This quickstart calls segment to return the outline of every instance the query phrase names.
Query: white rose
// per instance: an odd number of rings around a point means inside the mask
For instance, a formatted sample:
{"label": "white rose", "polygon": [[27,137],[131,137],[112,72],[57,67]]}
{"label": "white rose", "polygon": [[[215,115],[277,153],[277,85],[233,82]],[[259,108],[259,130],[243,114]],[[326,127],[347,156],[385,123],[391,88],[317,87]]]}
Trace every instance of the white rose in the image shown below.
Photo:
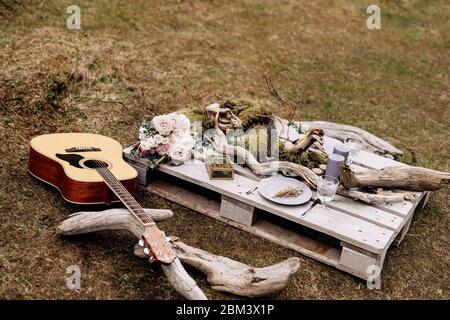
{"label": "white rose", "polygon": [[177,118],[177,124],[176,128],[185,132],[189,132],[190,130],[190,120],[183,114],[179,114]]}
{"label": "white rose", "polygon": [[153,138],[151,137],[145,140],[142,140],[140,143],[141,148],[145,150],[149,150],[157,146],[157,144]]}
{"label": "white rose", "polygon": [[140,127],[139,130],[139,140],[143,140],[148,138],[148,132],[146,128],[142,127]]}
{"label": "white rose", "polygon": [[168,135],[172,132],[173,128],[173,123],[170,117],[166,115],[162,115],[160,116],[155,116],[152,120],[153,125],[156,130],[161,134],[164,135]]}
{"label": "white rose", "polygon": [[169,155],[173,164],[176,165],[180,165],[191,158],[191,154],[190,150],[183,148],[182,146],[176,145],[171,148],[169,152]]}
{"label": "white rose", "polygon": [[188,150],[193,149],[195,145],[195,141],[193,137],[188,133],[183,135],[178,143],[179,143],[179,145]]}
{"label": "white rose", "polygon": [[181,130],[177,129],[174,129],[169,138],[172,145],[178,144],[184,134]]}
{"label": "white rose", "polygon": [[156,144],[158,145],[163,143],[164,139],[165,138],[161,135],[159,134],[155,134],[157,135],[153,136],[153,138]]}
{"label": "white rose", "polygon": [[175,113],[168,114],[168,116],[170,119],[175,130],[179,130],[185,132],[190,130],[190,121],[184,114],[180,114],[173,112]]}

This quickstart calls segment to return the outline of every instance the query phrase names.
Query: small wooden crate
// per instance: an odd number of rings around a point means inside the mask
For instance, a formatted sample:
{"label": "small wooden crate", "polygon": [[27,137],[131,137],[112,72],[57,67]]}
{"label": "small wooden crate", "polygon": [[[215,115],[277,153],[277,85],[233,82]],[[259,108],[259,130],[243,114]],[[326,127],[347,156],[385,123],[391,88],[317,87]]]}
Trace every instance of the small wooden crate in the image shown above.
{"label": "small wooden crate", "polygon": [[228,155],[208,155],[206,158],[205,164],[210,180],[232,180],[234,177],[234,173],[233,166],[231,160]]}
{"label": "small wooden crate", "polygon": [[[300,215],[310,208],[315,198],[314,191],[312,200],[301,206],[284,206],[265,200],[257,191],[248,195],[246,191],[253,189],[261,179],[248,170],[238,166],[234,166],[235,175],[233,180],[211,180],[203,162],[195,161],[179,166],[162,165],[149,176],[145,160],[130,154],[131,147],[124,150],[124,156],[139,172],[139,187],[148,192],[157,195],[218,220],[264,238],[363,279],[368,279],[373,273],[373,265],[382,269],[387,251],[391,245],[398,245],[407,233],[416,209],[425,206],[428,193],[418,193],[421,203],[404,202],[387,205],[369,205],[337,195],[325,210],[319,206],[314,207],[305,217]],[[354,167],[364,171],[368,168],[381,169],[387,166],[404,164],[363,151],[354,162]]]}

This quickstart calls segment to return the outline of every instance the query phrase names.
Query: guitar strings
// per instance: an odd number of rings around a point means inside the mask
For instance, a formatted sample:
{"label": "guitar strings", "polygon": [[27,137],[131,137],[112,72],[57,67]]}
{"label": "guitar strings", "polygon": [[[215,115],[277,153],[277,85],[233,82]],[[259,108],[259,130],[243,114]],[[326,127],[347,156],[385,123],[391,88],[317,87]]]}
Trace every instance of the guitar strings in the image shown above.
{"label": "guitar strings", "polygon": [[154,222],[151,218],[133,197],[129,193],[120,182],[116,182],[114,176],[110,173],[108,169],[104,170],[103,169],[97,170],[103,178],[108,185],[113,189],[118,197],[127,205],[132,213],[140,220],[144,223],[150,223]]}
{"label": "guitar strings", "polygon": [[[98,172],[105,182],[119,198],[123,201],[125,205],[128,205],[129,209],[140,221],[144,223],[152,223],[156,226],[154,221],[149,214],[148,215],[145,211],[124,186],[112,173],[109,169],[107,165],[104,161],[99,161],[95,159],[91,160],[99,167],[94,168]],[[130,209],[132,207],[131,204],[134,204],[138,210],[138,212],[135,211],[135,209],[131,210]],[[152,251],[158,249],[150,245],[150,248],[154,248]],[[132,203],[126,203],[125,199],[129,200]],[[166,247],[166,244],[162,242],[162,246]],[[139,214],[144,214],[144,217],[139,216]],[[118,188],[118,190],[113,190],[114,187]],[[109,177],[112,180],[107,181]],[[119,190],[120,191],[124,194],[120,194]],[[169,253],[171,251],[169,248]],[[154,240],[158,241],[157,239]]]}
{"label": "guitar strings", "polygon": [[[95,168],[98,173],[102,176],[106,183],[111,182],[112,187],[118,188],[118,190],[112,190],[118,193],[124,193],[122,194],[117,194],[117,196],[128,205],[132,209],[131,211],[136,215],[138,219],[145,223],[154,223],[153,219],[149,215],[132,196],[119,180],[114,176],[107,166],[103,161],[99,161],[95,159],[91,159],[98,167]],[[112,180],[108,182],[102,174],[101,169],[106,169],[103,171],[104,175]],[[131,203],[126,203],[126,199]],[[92,151],[94,149],[88,148]]]}

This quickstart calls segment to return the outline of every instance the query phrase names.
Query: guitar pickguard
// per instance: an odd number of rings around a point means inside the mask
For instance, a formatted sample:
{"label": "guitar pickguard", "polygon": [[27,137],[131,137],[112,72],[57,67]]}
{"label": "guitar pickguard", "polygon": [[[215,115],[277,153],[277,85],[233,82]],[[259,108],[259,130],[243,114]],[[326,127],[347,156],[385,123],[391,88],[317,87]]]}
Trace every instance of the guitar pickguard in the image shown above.
{"label": "guitar pickguard", "polygon": [[58,158],[67,162],[72,166],[76,167],[77,168],[83,168],[79,163],[84,157],[80,155],[76,154],[61,154],[57,153],[56,156]]}

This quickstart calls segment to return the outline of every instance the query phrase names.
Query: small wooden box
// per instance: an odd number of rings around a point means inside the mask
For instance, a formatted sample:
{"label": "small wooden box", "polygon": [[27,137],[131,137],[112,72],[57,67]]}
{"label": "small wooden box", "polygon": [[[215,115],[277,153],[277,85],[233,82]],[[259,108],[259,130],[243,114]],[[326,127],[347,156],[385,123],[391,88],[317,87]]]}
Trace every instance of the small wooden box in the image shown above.
{"label": "small wooden box", "polygon": [[210,179],[213,180],[232,180],[234,177],[234,172],[232,163],[230,158],[226,155],[210,155],[206,157],[205,165]]}

